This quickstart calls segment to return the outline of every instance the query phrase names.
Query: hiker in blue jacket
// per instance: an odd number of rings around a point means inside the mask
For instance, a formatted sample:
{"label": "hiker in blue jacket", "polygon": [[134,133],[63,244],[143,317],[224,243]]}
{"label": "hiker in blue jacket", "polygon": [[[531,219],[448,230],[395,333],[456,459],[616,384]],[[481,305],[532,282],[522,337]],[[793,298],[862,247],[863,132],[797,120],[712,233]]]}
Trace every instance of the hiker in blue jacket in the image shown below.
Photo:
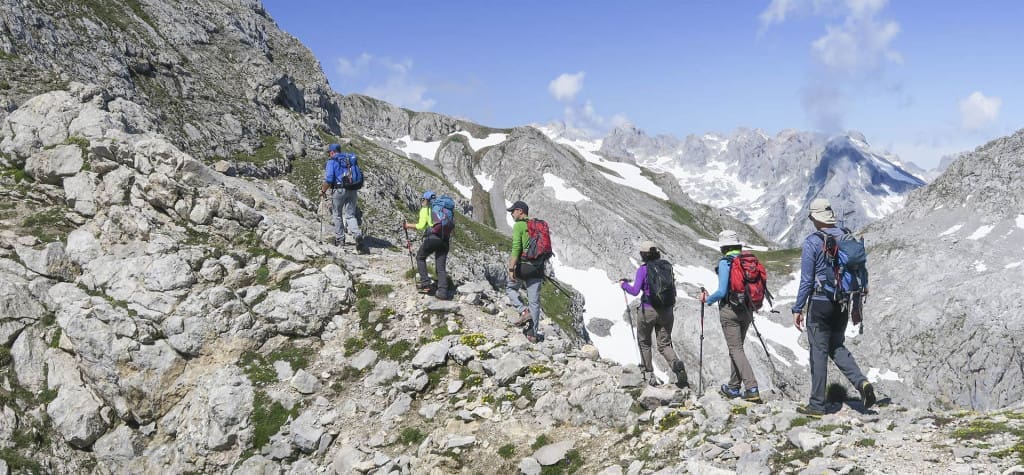
{"label": "hiker in blue jacket", "polygon": [[[753,321],[753,312],[745,303],[738,300],[737,295],[729,293],[729,285],[730,273],[733,260],[741,254],[743,244],[739,241],[737,233],[731,230],[723,230],[718,237],[718,245],[723,256],[719,261],[717,269],[719,284],[717,290],[706,297],[706,305],[710,306],[718,304],[720,322],[727,344],[731,365],[730,381],[720,387],[719,392],[724,396],[730,398],[739,398],[758,403],[762,402],[759,392],[757,380],[744,350],[746,335]],[[747,388],[741,392],[741,383]]]}
{"label": "hiker in blue jacket", "polygon": [[331,193],[334,228],[335,232],[335,246],[345,245],[346,235],[346,230],[353,234],[358,252],[363,253],[368,252],[363,242],[363,236],[356,217],[357,195],[357,190],[345,189],[342,185],[342,178],[346,172],[345,168],[340,160],[334,158],[343,151],[338,143],[331,143],[327,151],[328,159],[325,165],[324,180],[321,185],[320,195],[322,199],[328,199],[328,192]]}
{"label": "hiker in blue jacket", "polygon": [[641,354],[641,367],[643,372],[651,375],[648,381],[654,385],[660,384],[653,376],[652,345],[652,333],[656,334],[658,349],[677,377],[676,385],[681,388],[688,388],[688,380],[684,365],[673,349],[671,337],[674,321],[674,309],[670,306],[658,309],[652,306],[649,299],[650,287],[648,283],[648,263],[660,259],[661,255],[655,244],[650,241],[643,241],[640,246],[640,255],[643,263],[639,266],[632,284],[625,279],[620,279],[620,287],[629,294],[635,296],[643,292],[637,323],[637,332],[638,344]]}
{"label": "hiker in blue jacket", "polygon": [[[822,283],[828,279],[828,274],[834,272],[827,264],[823,250],[824,240],[815,232],[804,240],[801,257],[801,269],[797,299],[792,309],[795,327],[803,332],[806,302],[806,324],[810,349],[811,392],[808,404],[797,409],[800,413],[819,416],[826,412],[827,362],[830,357],[843,374],[859,391],[864,408],[868,409],[877,401],[872,385],[863,374],[852,355],[845,346],[845,332],[849,317],[843,310],[841,302],[832,302],[829,292],[822,291]],[[817,230],[838,238],[845,232],[836,226],[837,220],[828,200],[819,198],[811,202],[808,216]],[[866,292],[866,269],[863,273],[865,278],[862,293]]]}

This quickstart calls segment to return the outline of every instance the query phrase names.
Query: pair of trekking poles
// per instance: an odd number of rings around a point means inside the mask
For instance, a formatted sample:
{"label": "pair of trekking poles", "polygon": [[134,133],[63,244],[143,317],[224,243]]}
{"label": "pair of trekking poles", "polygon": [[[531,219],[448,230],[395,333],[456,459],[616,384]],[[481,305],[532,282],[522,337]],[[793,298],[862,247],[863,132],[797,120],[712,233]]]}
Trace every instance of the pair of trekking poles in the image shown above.
{"label": "pair of trekking poles", "polygon": [[[699,350],[698,397],[703,396],[703,354],[705,302],[708,294],[704,287],[700,287],[700,292],[702,297],[699,302],[700,308],[700,325]],[[779,375],[769,352],[761,334],[756,325],[752,316],[751,323],[764,350],[771,369],[780,391],[785,391],[787,384]],[[628,298],[624,289],[623,294],[627,309],[627,313],[631,313],[629,321],[634,341],[636,342],[641,364],[646,369],[638,339],[635,331],[631,312],[629,312]],[[775,389],[772,387],[771,392],[775,393]],[[773,309],[772,312],[779,313]]]}

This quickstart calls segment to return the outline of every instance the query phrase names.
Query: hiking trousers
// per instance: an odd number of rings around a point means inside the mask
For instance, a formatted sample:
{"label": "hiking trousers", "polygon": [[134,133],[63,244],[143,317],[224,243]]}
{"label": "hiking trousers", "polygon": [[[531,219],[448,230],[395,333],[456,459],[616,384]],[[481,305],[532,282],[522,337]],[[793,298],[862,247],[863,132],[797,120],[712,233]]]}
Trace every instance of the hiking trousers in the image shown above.
{"label": "hiking trousers", "polygon": [[811,392],[808,407],[824,411],[826,407],[827,366],[829,357],[850,382],[859,389],[866,379],[853,357],[844,345],[845,341],[845,334],[848,318],[839,306],[827,300],[810,300],[807,321],[807,332],[810,349]]}
{"label": "hiking trousers", "polygon": [[335,236],[339,240],[344,241],[346,231],[352,234],[358,241],[362,236],[356,216],[357,190],[347,190],[343,188],[334,188],[332,199],[333,209],[333,217]]}
{"label": "hiking trousers", "polygon": [[731,368],[730,378],[728,384],[730,388],[739,390],[741,383],[747,390],[758,386],[754,373],[744,350],[745,337],[753,319],[753,312],[744,305],[734,305],[725,298],[719,308],[720,321],[730,356]]}
{"label": "hiking trousers", "polygon": [[540,290],[543,277],[536,277],[538,278],[508,280],[506,288],[506,292],[512,306],[516,308],[517,313],[522,313],[523,310],[527,308],[520,299],[519,290],[525,287],[529,303],[528,307],[531,315],[532,323],[531,330],[535,336],[539,327],[540,311]]}
{"label": "hiking trousers", "polygon": [[641,305],[640,316],[637,320],[638,344],[639,344],[644,372],[653,372],[652,349],[652,331],[655,336],[659,353],[663,356],[669,365],[670,371],[676,372],[679,359],[672,346],[671,335],[674,322],[674,313],[672,307],[658,309]]}
{"label": "hiking trousers", "polygon": [[449,242],[436,235],[431,234],[425,237],[416,254],[416,260],[421,286],[425,286],[430,284],[431,280],[427,270],[426,258],[432,254],[435,256],[435,266],[438,282],[438,286],[436,295],[446,298],[448,297],[448,282],[446,269],[446,265],[449,249]]}

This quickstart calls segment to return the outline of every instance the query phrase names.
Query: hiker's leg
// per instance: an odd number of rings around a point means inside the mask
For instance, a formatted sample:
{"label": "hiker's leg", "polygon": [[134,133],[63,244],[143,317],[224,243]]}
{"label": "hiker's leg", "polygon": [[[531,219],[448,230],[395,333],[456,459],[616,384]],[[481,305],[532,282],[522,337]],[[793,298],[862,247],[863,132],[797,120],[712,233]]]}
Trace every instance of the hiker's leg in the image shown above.
{"label": "hiker's leg", "polygon": [[654,327],[656,334],[656,340],[658,351],[665,359],[669,365],[669,368],[675,371],[679,359],[673,348],[671,338],[674,320],[673,309],[671,307],[663,309],[655,309],[651,311],[657,311],[657,317]]}
{"label": "hiker's leg", "polygon": [[753,312],[744,306],[739,308],[734,308],[740,328],[740,344],[738,349],[740,357],[736,359],[737,365],[745,388],[750,389],[758,386],[751,364],[746,356],[743,344],[746,340],[746,336],[751,324],[753,317]]}
{"label": "hiker's leg", "polygon": [[743,342],[741,332],[741,328],[736,315],[730,304],[720,305],[720,321],[729,352],[731,369],[728,385],[730,388],[739,389],[741,384],[741,372],[739,366],[738,357],[743,356],[742,349]]}
{"label": "hiker's leg", "polygon": [[526,279],[527,292],[527,296],[529,300],[529,307],[533,325],[533,330],[535,335],[539,327],[539,321],[541,313],[540,302],[540,291],[543,280],[542,278]]}
{"label": "hiker's leg", "polygon": [[425,238],[422,242],[416,254],[416,261],[419,278],[419,286],[425,286],[430,284],[431,280],[427,268],[426,259],[430,254],[431,252],[429,248],[429,239]]}
{"label": "hiker's leg", "polygon": [[345,190],[341,193],[343,197],[343,208],[342,213],[344,217],[347,229],[357,240],[361,238],[362,234],[356,216],[357,194],[357,190]]}
{"label": "hiker's leg", "polygon": [[525,283],[521,278],[514,280],[508,279],[506,286],[506,294],[510,303],[516,310],[517,314],[520,314],[526,308],[521,301],[519,291],[524,287]]}
{"label": "hiker's leg", "polygon": [[845,332],[848,322],[847,313],[840,311],[839,305],[835,305],[830,321],[829,350],[829,355],[839,369],[844,375],[855,387],[859,388],[866,379],[852,355],[845,346]]}
{"label": "hiker's leg", "polygon": [[809,354],[811,377],[811,392],[809,400],[810,407],[824,411],[826,407],[826,397],[828,352],[830,333],[828,319],[833,307],[832,303],[824,300],[814,300],[810,307],[810,313],[807,317],[806,324],[809,347]]}
{"label": "hiker's leg", "polygon": [[437,243],[435,252],[435,264],[438,280],[438,286],[437,295],[446,298],[448,297],[448,279],[446,265],[449,248],[448,242],[441,239],[436,239]]}
{"label": "hiker's leg", "polygon": [[653,371],[652,351],[652,332],[656,319],[648,319],[648,314],[654,310],[643,308],[641,305],[640,312],[636,327],[638,342],[641,355],[641,367],[643,371],[649,372]]}
{"label": "hiker's leg", "polygon": [[332,190],[332,216],[336,238],[340,240],[344,240],[346,230],[342,212],[344,202],[343,199],[344,198],[343,193],[339,190]]}

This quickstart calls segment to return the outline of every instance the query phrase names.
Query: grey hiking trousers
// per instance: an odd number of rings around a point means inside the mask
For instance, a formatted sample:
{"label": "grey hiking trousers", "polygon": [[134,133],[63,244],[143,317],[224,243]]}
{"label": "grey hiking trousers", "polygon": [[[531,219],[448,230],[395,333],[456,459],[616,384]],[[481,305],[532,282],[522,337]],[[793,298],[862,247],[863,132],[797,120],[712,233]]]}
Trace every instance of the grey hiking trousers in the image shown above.
{"label": "grey hiking trousers", "polygon": [[825,412],[828,357],[832,360],[844,375],[858,390],[866,379],[853,357],[845,346],[845,332],[848,321],[846,313],[841,310],[840,306],[826,300],[810,300],[807,319],[807,333],[810,350],[811,392],[808,406]]}
{"label": "grey hiking trousers", "polygon": [[745,337],[753,319],[753,312],[743,305],[736,305],[729,303],[728,298],[722,300],[719,308],[721,325],[728,349],[731,363],[731,371],[728,386],[733,389],[740,389],[741,382],[747,390],[758,386],[754,373],[744,350]]}
{"label": "grey hiking trousers", "polygon": [[344,241],[346,230],[354,236],[358,241],[362,236],[356,216],[357,190],[348,190],[341,188],[334,188],[332,197],[335,238]]}
{"label": "grey hiking trousers", "polygon": [[671,337],[674,321],[674,315],[673,308],[658,309],[641,306],[640,316],[637,320],[638,343],[640,348],[642,363],[644,371],[653,372],[652,349],[652,332],[655,333],[658,350],[667,361],[671,372],[675,372],[677,368],[679,359],[673,348]]}
{"label": "grey hiking trousers", "polygon": [[[506,293],[512,306],[520,313],[525,309],[529,308],[532,321],[531,332],[535,337],[538,330],[541,311],[540,304],[540,291],[543,277],[537,278],[525,279],[519,278],[507,281],[506,289]],[[528,307],[523,304],[519,294],[519,290],[525,288],[527,292],[528,302]]]}

